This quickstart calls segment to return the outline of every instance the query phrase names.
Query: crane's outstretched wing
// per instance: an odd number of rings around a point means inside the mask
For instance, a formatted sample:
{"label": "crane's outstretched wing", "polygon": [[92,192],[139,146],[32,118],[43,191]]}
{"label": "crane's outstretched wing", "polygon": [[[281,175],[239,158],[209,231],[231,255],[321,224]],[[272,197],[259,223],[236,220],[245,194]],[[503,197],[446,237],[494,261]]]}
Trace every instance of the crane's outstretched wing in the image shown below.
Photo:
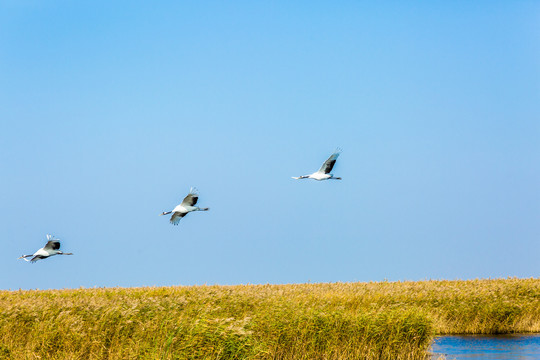
{"label": "crane's outstretched wing", "polygon": [[36,262],[38,260],[47,258],[47,257],[40,255],[35,255],[35,257],[34,255],[30,261],[31,262]]}
{"label": "crane's outstretched wing", "polygon": [[177,226],[180,221],[187,213],[178,212],[174,212],[170,219],[170,223]]}
{"label": "crane's outstretched wing", "polygon": [[57,239],[53,239],[55,240],[49,240],[46,244],[43,249],[47,251],[48,250],[58,250],[60,247],[60,241]]}
{"label": "crane's outstretched wing", "polygon": [[319,172],[323,172],[323,173],[327,174],[331,172],[335,164],[335,163],[341,152],[342,151],[338,148],[323,164],[319,170]]}
{"label": "crane's outstretched wing", "polygon": [[183,200],[181,204],[183,206],[187,205],[188,206],[193,206],[197,203],[198,199],[198,196],[197,189],[192,187],[190,190],[190,192]]}

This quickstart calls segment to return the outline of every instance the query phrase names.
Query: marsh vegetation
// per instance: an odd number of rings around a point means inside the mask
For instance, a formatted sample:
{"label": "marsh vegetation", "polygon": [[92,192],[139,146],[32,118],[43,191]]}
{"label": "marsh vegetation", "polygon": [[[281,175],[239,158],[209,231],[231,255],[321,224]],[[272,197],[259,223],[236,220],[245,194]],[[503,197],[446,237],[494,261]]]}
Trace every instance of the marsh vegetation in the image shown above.
{"label": "marsh vegetation", "polygon": [[49,358],[62,359],[335,359],[423,359],[435,334],[485,334],[540,331],[540,279],[505,279],[500,280],[340,283],[281,285],[262,285],[124,288],[107,288],[64,290],[0,291],[0,358],[13,359]]}

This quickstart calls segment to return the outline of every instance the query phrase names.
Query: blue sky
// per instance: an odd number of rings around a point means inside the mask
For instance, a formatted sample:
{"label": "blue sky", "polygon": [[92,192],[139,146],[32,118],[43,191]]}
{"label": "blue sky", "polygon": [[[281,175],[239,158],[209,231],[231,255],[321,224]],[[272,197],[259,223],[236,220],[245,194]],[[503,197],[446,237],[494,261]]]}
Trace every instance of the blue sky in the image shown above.
{"label": "blue sky", "polygon": [[[422,2],[159,2],[0,1],[0,213],[3,235],[0,263],[0,289],[130,286],[404,280],[539,276],[540,270],[540,3],[532,1]],[[192,185],[200,189],[199,205],[211,207],[209,212],[188,214],[176,228],[158,214],[177,206]],[[76,253],[71,257],[55,257],[32,265],[16,258],[43,246],[47,232],[61,238],[63,250]],[[289,177],[314,172],[338,145],[344,150],[333,171],[344,181],[295,181]]]}

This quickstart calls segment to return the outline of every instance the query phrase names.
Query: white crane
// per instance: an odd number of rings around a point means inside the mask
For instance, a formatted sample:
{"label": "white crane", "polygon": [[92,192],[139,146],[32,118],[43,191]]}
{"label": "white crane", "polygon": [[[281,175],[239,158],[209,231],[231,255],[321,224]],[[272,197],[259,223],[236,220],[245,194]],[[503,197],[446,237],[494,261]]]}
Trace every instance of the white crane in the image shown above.
{"label": "white crane", "polygon": [[341,177],[334,177],[334,175],[330,173],[335,165],[337,159],[341,153],[341,149],[337,148],[335,152],[326,160],[318,171],[311,174],[297,177],[291,177],[294,179],[313,179],[318,181],[331,179],[336,180],[341,180]]}
{"label": "white crane", "polygon": [[197,189],[192,187],[188,195],[183,199],[182,203],[178,205],[171,211],[161,213],[160,215],[165,215],[173,213],[170,219],[170,223],[177,226],[181,219],[190,212],[197,211],[208,211],[210,208],[202,208],[195,206],[198,200],[198,196]]}
{"label": "white crane", "polygon": [[[33,254],[29,255],[24,255],[18,258],[26,261],[35,262],[39,260],[47,258],[51,256],[58,255],[74,255],[71,253],[65,253],[59,250],[60,246],[60,241],[52,236],[54,235],[47,234],[47,242],[45,246],[37,251]],[[29,260],[25,259],[28,257],[33,257]]]}

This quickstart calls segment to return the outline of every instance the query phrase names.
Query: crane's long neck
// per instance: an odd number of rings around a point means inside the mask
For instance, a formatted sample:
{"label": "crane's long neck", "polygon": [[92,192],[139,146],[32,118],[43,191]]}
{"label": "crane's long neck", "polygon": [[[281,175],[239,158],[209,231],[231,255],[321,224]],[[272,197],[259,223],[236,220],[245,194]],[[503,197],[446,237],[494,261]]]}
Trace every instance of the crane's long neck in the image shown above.
{"label": "crane's long neck", "polygon": [[169,212],[164,212],[160,214],[160,216],[165,215],[167,215],[173,212],[171,211],[167,211]]}
{"label": "crane's long neck", "polygon": [[197,211],[207,211],[210,209],[208,208],[202,208],[198,207],[194,210]]}
{"label": "crane's long neck", "polygon": [[34,255],[22,255],[22,256],[18,258],[21,259],[22,259],[28,262],[30,260],[25,259],[28,257],[32,257]]}

